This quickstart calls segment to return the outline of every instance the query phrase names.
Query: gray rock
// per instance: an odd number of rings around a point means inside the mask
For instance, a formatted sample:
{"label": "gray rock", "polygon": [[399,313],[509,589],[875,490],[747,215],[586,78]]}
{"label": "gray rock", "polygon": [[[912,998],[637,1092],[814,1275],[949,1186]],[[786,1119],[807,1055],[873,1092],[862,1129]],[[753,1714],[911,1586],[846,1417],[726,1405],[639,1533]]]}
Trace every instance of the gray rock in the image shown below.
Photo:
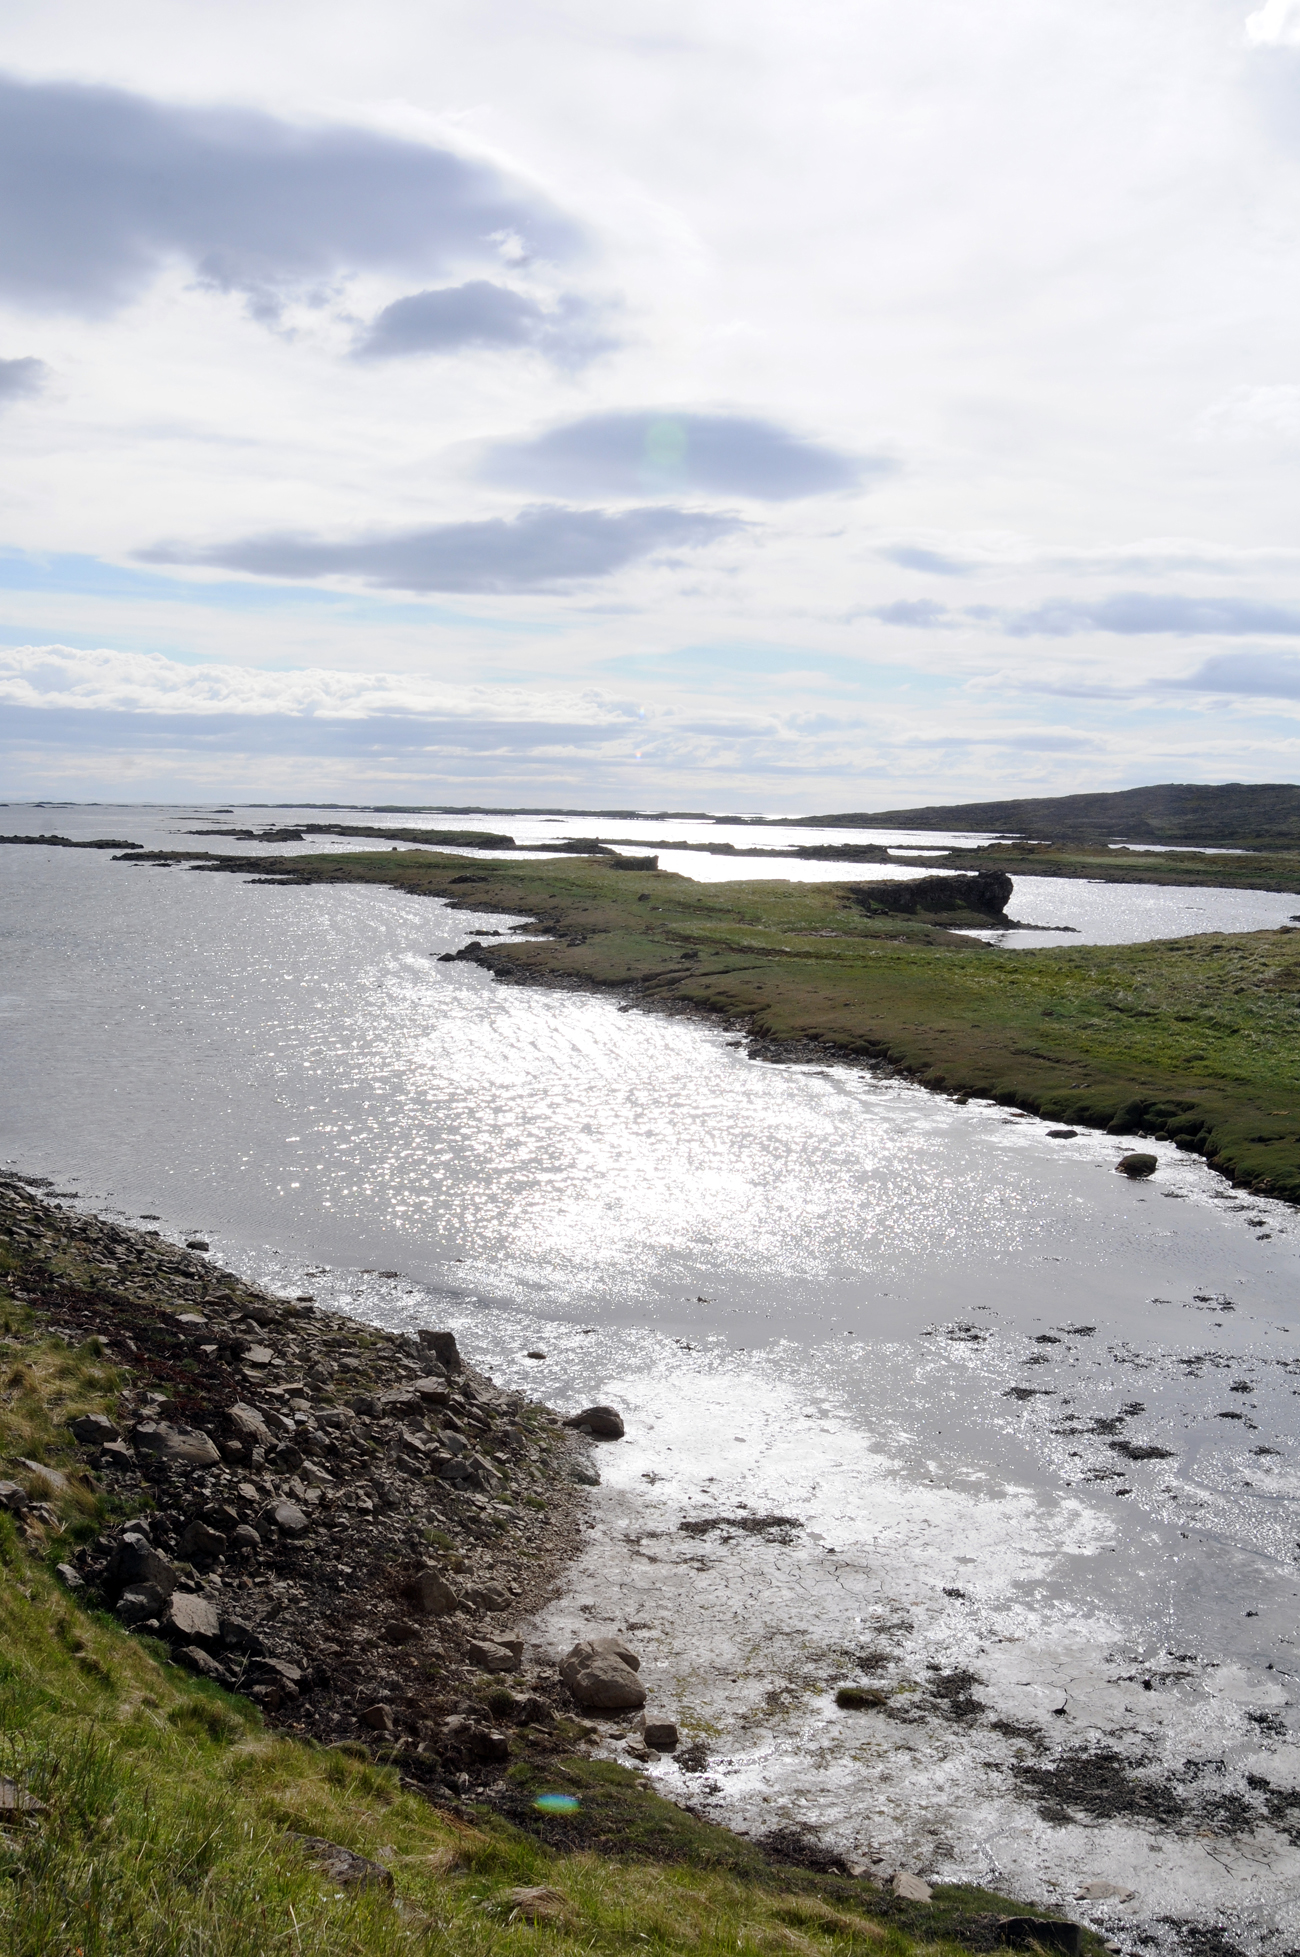
{"label": "gray rock", "polygon": [[436,1468],[436,1472],[439,1479],[450,1482],[465,1481],[469,1476],[471,1471],[467,1458],[452,1455],[438,1462]]}
{"label": "gray rock", "polygon": [[675,1750],[679,1742],[679,1730],[674,1722],[658,1719],[648,1719],[641,1728],[647,1746],[658,1752],[670,1752]]}
{"label": "gray rock", "polygon": [[623,1438],[625,1431],[624,1422],[617,1410],[609,1406],[600,1405],[587,1408],[565,1419],[563,1423],[566,1427],[583,1430],[598,1438],[607,1439]]}
{"label": "gray rock", "polygon": [[301,1509],[288,1501],[279,1501],[272,1504],[259,1518],[259,1533],[265,1536],[272,1528],[289,1537],[303,1536],[309,1526],[308,1518]]}
{"label": "gray rock", "polygon": [[115,1613],[121,1623],[128,1628],[158,1618],[167,1605],[167,1597],[158,1587],[150,1583],[129,1586],[124,1590],[115,1607]]}
{"label": "gray rock", "polygon": [[523,1644],[517,1640],[507,1642],[485,1637],[469,1640],[465,1651],[466,1661],[487,1672],[507,1672],[519,1669],[522,1662]]}
{"label": "gray rock", "polygon": [[431,1353],[448,1373],[459,1373],[464,1369],[454,1333],[421,1328],[417,1334],[420,1345]]}
{"label": "gray rock", "polygon": [[435,1616],[446,1615],[460,1608],[460,1596],[437,1569],[427,1568],[421,1570],[402,1587],[403,1597],[421,1614]]}
{"label": "gray rock", "polygon": [[136,1448],[168,1463],[184,1466],[216,1466],[221,1458],[217,1448],[207,1434],[199,1430],[158,1422],[142,1424],[135,1429],[133,1438]]}
{"label": "gray rock", "polygon": [[633,1709],[645,1706],[647,1695],[645,1687],[636,1675],[640,1659],[616,1638],[580,1641],[574,1645],[560,1665],[560,1678],[580,1705],[606,1709]]}
{"label": "gray rock", "polygon": [[106,1581],[110,1589],[119,1591],[149,1584],[164,1598],[171,1595],[177,1584],[177,1574],[173,1567],[152,1545],[143,1534],[136,1531],[128,1531],[121,1540],[108,1566]]}
{"label": "gray rock", "polygon": [[929,1902],[933,1899],[931,1887],[922,1879],[914,1874],[900,1871],[893,1876],[890,1886],[893,1894],[903,1899],[920,1902]]}
{"label": "gray rock", "polygon": [[112,1421],[102,1414],[90,1413],[77,1417],[68,1424],[75,1439],[84,1445],[102,1444],[120,1439],[120,1431]]}
{"label": "gray rock", "polygon": [[[236,1401],[226,1412],[225,1419],[227,1430],[233,1438],[248,1447],[270,1445],[271,1435],[268,1423],[259,1409]],[[281,1416],[276,1415],[277,1428],[281,1425]],[[285,1423],[291,1432],[293,1423]]]}
{"label": "gray rock", "polygon": [[281,1439],[294,1437],[297,1431],[296,1424],[292,1418],[273,1409],[268,1409],[263,1417],[270,1434]]}
{"label": "gray rock", "polygon": [[11,1481],[0,1481],[0,1507],[15,1515],[21,1514],[30,1506],[30,1499],[25,1489],[18,1484]]}
{"label": "gray rock", "polygon": [[321,1838],[297,1836],[298,1843],[310,1861],[333,1883],[346,1888],[393,1890],[395,1880],[389,1870],[345,1848]]}
{"label": "gray rock", "polygon": [[67,1478],[62,1472],[43,1463],[24,1457],[19,1457],[19,1464],[46,1484],[46,1492],[65,1492],[69,1485]]}
{"label": "gray rock", "polygon": [[412,1389],[424,1403],[439,1407],[446,1407],[449,1403],[451,1395],[445,1378],[430,1377],[418,1378],[412,1382]]}
{"label": "gray rock", "polygon": [[223,1666],[205,1650],[197,1644],[178,1648],[174,1657],[188,1669],[217,1683],[230,1684],[230,1678]]}
{"label": "gray rock", "polygon": [[231,1546],[239,1550],[256,1550],[262,1547],[262,1539],[257,1530],[250,1525],[241,1523],[234,1530],[230,1538]]}
{"label": "gray rock", "polygon": [[567,1468],[568,1479],[581,1486],[598,1486],[602,1483],[599,1470],[591,1460],[584,1456],[577,1456],[568,1463]]}
{"label": "gray rock", "polygon": [[490,1613],[505,1612],[511,1608],[511,1600],[504,1591],[491,1584],[471,1586],[464,1594],[465,1602],[472,1608]]}
{"label": "gray rock", "polygon": [[362,1723],[376,1731],[387,1733],[392,1732],[394,1723],[390,1709],[385,1703],[378,1702],[363,1709],[359,1715]]}
{"label": "gray rock", "polygon": [[1149,1177],[1154,1174],[1159,1165],[1158,1157],[1153,1154],[1141,1152],[1125,1154],[1116,1164],[1116,1172],[1123,1174],[1131,1179],[1141,1179]]}
{"label": "gray rock", "polygon": [[394,1619],[386,1622],[383,1627],[383,1635],[387,1642],[396,1645],[406,1645],[418,1640],[420,1633],[416,1625],[405,1619]]}
{"label": "gray rock", "polygon": [[189,1523],[180,1540],[180,1548],[183,1555],[189,1559],[211,1560],[225,1553],[227,1546],[227,1537],[198,1518]]}
{"label": "gray rock", "polygon": [[187,1645],[196,1644],[215,1647],[221,1644],[220,1622],[216,1608],[206,1597],[178,1591],[168,1600],[160,1620],[166,1633]]}
{"label": "gray rock", "polygon": [[222,1644],[228,1649],[248,1656],[261,1657],[265,1655],[265,1648],[259,1633],[241,1620],[232,1617],[222,1616],[219,1625]]}
{"label": "gray rock", "polygon": [[74,1567],[66,1563],[56,1564],[56,1573],[65,1588],[74,1592],[85,1588],[84,1581]]}
{"label": "gray rock", "polygon": [[106,1465],[112,1465],[120,1467],[134,1466],[134,1455],[131,1448],[124,1440],[118,1439],[107,1443],[101,1448],[100,1459]]}

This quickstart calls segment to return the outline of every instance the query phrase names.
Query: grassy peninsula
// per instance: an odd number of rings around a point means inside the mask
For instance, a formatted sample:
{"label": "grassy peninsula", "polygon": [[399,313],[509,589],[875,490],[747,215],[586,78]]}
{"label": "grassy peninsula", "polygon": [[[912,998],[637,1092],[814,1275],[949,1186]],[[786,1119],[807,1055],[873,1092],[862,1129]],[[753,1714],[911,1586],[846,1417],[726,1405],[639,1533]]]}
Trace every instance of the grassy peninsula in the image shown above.
{"label": "grassy peninsula", "polygon": [[[595,1728],[533,1702],[525,1725],[513,1694],[445,1646],[425,1677],[454,1681],[462,1710],[417,1747],[406,1695],[392,1694],[395,1730],[353,1720],[351,1738],[323,1744],[302,1709],[332,1698],[354,1652],[328,1644],[329,1662],[294,1667],[263,1653],[260,1676],[298,1677],[291,1700],[260,1684],[257,1657],[232,1684],[226,1615],[204,1649],[183,1644],[205,1611],[239,1611],[267,1645],[276,1643],[303,1572],[294,1542],[251,1547],[193,1529],[172,1548],[172,1624],[137,1625],[95,1577],[97,1545],[124,1543],[159,1567],[178,1520],[226,1471],[201,1458],[249,1427],[250,1399],[272,1403],[265,1365],[251,1341],[233,1370],[200,1344],[223,1313],[259,1311],[256,1328],[297,1336],[303,1313],[157,1237],[63,1209],[16,1178],[0,1178],[0,1953],[13,1957],[385,1957],[414,1952],[620,1957],[651,1950],[702,1957],[955,1957],[1001,1944],[1000,1919],[1029,1913],[998,1895],[952,1885],[918,1901],[789,1841],[752,1842],[659,1797],[643,1772],[592,1752]],[[374,1583],[400,1575],[400,1546],[382,1542],[368,1571],[338,1565],[335,1611],[357,1613],[356,1646]],[[321,1451],[348,1403],[336,1377],[301,1382]],[[486,1739],[459,1795],[428,1776],[432,1751],[442,1773],[467,1729]],[[172,1404],[194,1425],[168,1428],[187,1448],[163,1464],[156,1408]],[[400,1338],[370,1333],[372,1370],[401,1362]],[[232,1472],[265,1481],[289,1470],[256,1451]],[[1030,1928],[1067,1938],[1053,1948],[1100,1951],[1100,1940],[1040,1922]],[[572,1797],[572,1812],[547,1815],[534,1804],[547,1791]],[[319,1632],[316,1610],[291,1629],[300,1647]],[[464,1510],[462,1548],[474,1554],[477,1511]],[[320,1314],[321,1348],[331,1350],[333,1319]],[[339,1504],[327,1471],[322,1508]],[[367,1330],[341,1320],[353,1345]]]}
{"label": "grassy peninsula", "polygon": [[892,914],[859,883],[693,882],[620,857],[477,858],[392,848],[374,853],[243,858],[140,852],[120,860],[141,866],[179,864],[281,884],[372,882],[480,912],[536,920],[545,938],[472,945],[465,953],[504,979],[592,986],[621,991],[629,1003],[693,1009],[730,1018],[746,1028],[759,1055],[834,1053],[887,1065],[949,1094],[988,1097],[1058,1121],[1126,1136],[1161,1135],[1199,1153],[1240,1185],[1300,1201],[1300,930],[1206,935],[1139,945],[1000,952],[952,928],[979,921],[970,913]]}

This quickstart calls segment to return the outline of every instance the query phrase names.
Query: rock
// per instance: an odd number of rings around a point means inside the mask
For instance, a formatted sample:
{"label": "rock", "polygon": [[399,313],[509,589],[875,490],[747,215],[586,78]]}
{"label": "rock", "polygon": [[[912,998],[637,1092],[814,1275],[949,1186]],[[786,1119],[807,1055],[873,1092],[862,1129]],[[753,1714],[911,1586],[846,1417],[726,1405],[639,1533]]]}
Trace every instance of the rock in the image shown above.
{"label": "rock", "polygon": [[10,1481],[0,1481],[0,1507],[12,1514],[20,1515],[29,1507],[30,1499],[25,1489],[18,1484]]}
{"label": "rock", "polygon": [[129,1586],[123,1591],[115,1608],[115,1613],[121,1623],[128,1628],[158,1618],[167,1606],[167,1596],[156,1586],[150,1583]]}
{"label": "rock", "polygon": [[402,1595],[420,1614],[436,1616],[449,1614],[460,1608],[460,1598],[452,1586],[437,1569],[424,1568],[402,1585]]}
{"label": "rock", "polygon": [[365,1707],[359,1715],[363,1724],[376,1731],[387,1733],[393,1731],[393,1721],[391,1711],[387,1705],[381,1702]]}
{"label": "rock", "polygon": [[288,1661],[263,1654],[256,1656],[253,1669],[259,1679],[272,1681],[286,1690],[291,1696],[296,1695],[304,1676],[302,1669]]}
{"label": "rock", "polygon": [[275,1448],[273,1459],[278,1470],[287,1475],[295,1474],[302,1466],[305,1458],[299,1447],[288,1441],[283,1441]]}
{"label": "rock", "polygon": [[216,1608],[206,1597],[178,1591],[173,1594],[166,1604],[160,1620],[167,1635],[177,1638],[184,1643],[219,1646],[221,1642],[220,1622]]}
{"label": "rock", "polygon": [[641,1729],[646,1745],[658,1752],[670,1752],[675,1750],[679,1742],[679,1733],[676,1724],[667,1720],[654,1719],[645,1721]]}
{"label": "rock", "polygon": [[1159,1165],[1158,1156],[1140,1151],[1124,1155],[1116,1164],[1116,1171],[1132,1179],[1146,1178],[1154,1174]]}
{"label": "rock", "polygon": [[0,1775],[0,1815],[9,1815],[17,1812],[30,1813],[44,1813],[46,1809],[44,1804],[9,1776]]}
{"label": "rock", "polygon": [[500,1762],[509,1758],[510,1748],[507,1736],[494,1728],[481,1726],[473,1729],[469,1737],[470,1750],[478,1760],[493,1762]]}
{"label": "rock", "polygon": [[226,1648],[245,1655],[260,1657],[265,1655],[265,1647],[259,1634],[243,1621],[232,1617],[222,1616],[219,1625],[222,1644]]}
{"label": "rock", "polygon": [[134,1455],[129,1445],[122,1439],[107,1442],[101,1449],[100,1458],[103,1464],[121,1467],[134,1466]]}
{"label": "rock", "polygon": [[520,1918],[532,1922],[555,1920],[567,1913],[568,1903],[562,1893],[549,1886],[534,1887],[517,1887],[506,1890],[501,1898],[501,1903],[509,1908],[511,1921]]}
{"label": "rock", "polygon": [[1047,1130],[1047,1139],[1072,1139],[1077,1137],[1078,1130],[1070,1128],[1056,1128]]}
{"label": "rock", "polygon": [[185,1240],[185,1248],[191,1250],[205,1252],[210,1251],[210,1244],[205,1240],[197,1238],[189,1240]]}
{"label": "rock", "polygon": [[146,1584],[151,1586],[164,1598],[171,1595],[177,1584],[177,1573],[169,1562],[152,1546],[144,1535],[135,1531],[128,1531],[121,1540],[108,1566],[105,1580],[109,1589],[120,1591]]}
{"label": "rock", "polygon": [[38,1461],[24,1457],[19,1457],[19,1462],[30,1474],[39,1478],[46,1484],[46,1492],[65,1492],[69,1486],[67,1478],[62,1472]]}
{"label": "rock", "polygon": [[66,1589],[73,1592],[84,1589],[84,1581],[74,1567],[66,1563],[56,1564],[56,1574]]}
{"label": "rock", "polygon": [[652,1759],[659,1757],[657,1750],[651,1749],[639,1733],[634,1733],[624,1743],[625,1750],[634,1758],[642,1762],[648,1762]]}
{"label": "rock", "polygon": [[929,1885],[916,1875],[900,1871],[893,1876],[890,1886],[893,1894],[906,1900],[929,1903],[932,1899],[932,1891]]}
{"label": "rock", "polygon": [[412,1391],[417,1394],[424,1403],[443,1408],[449,1404],[451,1395],[445,1379],[430,1377],[416,1379],[412,1383]]}
{"label": "rock", "polygon": [[212,1560],[225,1553],[228,1538],[201,1520],[195,1519],[190,1522],[181,1537],[179,1546],[182,1554],[190,1560]]}
{"label": "rock", "polygon": [[585,1430],[595,1437],[605,1439],[618,1439],[625,1435],[625,1427],[622,1418],[614,1408],[600,1405],[587,1408],[565,1419],[563,1423],[568,1428]]}
{"label": "rock", "polygon": [[[256,1446],[269,1446],[271,1442],[271,1431],[267,1421],[258,1409],[240,1402],[236,1403],[226,1410],[225,1419],[227,1430],[231,1437],[249,1450]],[[292,1422],[283,1422],[281,1416],[275,1415],[277,1428],[282,1430],[285,1426],[292,1433]]]}
{"label": "rock", "polygon": [[120,1431],[112,1421],[102,1414],[88,1413],[77,1417],[68,1424],[75,1439],[84,1445],[102,1444],[120,1439]]}
{"label": "rock", "polygon": [[230,1538],[231,1546],[239,1550],[256,1550],[262,1547],[262,1539],[257,1530],[250,1525],[241,1523],[234,1530]]}
{"label": "rock", "polygon": [[278,1501],[269,1506],[259,1518],[259,1533],[263,1538],[272,1529],[278,1529],[281,1534],[291,1537],[301,1536],[309,1528],[309,1521],[303,1511],[288,1501]]}
{"label": "rock", "polygon": [[1004,1947],[1064,1953],[1064,1957],[1081,1957],[1083,1946],[1081,1926],[1073,1923],[1027,1916],[1014,1916],[1001,1919],[997,1927],[998,1942]]}
{"label": "rock", "polygon": [[871,1709],[886,1706],[891,1694],[878,1688],[842,1687],[836,1691],[835,1702],[841,1709],[852,1710]]}
{"label": "rock", "polygon": [[970,911],[1001,920],[1013,893],[1013,880],[1004,870],[985,870],[972,874],[929,875],[916,880],[869,883],[852,886],[852,901],[867,912],[900,915]]}
{"label": "rock", "polygon": [[369,1860],[343,1847],[320,1838],[295,1836],[308,1859],[327,1877],[328,1881],[342,1887],[391,1890],[395,1887],[392,1873],[380,1864]]}
{"label": "rock", "polygon": [[635,1674],[640,1660],[615,1638],[581,1642],[573,1647],[560,1666],[560,1677],[578,1704],[593,1708],[614,1709],[634,1709],[644,1706],[647,1696],[645,1687]]}
{"label": "rock", "polygon": [[420,1329],[417,1335],[420,1345],[430,1352],[448,1373],[460,1373],[463,1369],[463,1364],[454,1334],[449,1331],[440,1331]]}
{"label": "rock", "polygon": [[296,1424],[292,1418],[273,1409],[268,1409],[263,1417],[270,1435],[283,1439],[293,1438],[297,1431]]}
{"label": "rock", "polygon": [[171,1464],[203,1467],[216,1465],[221,1459],[218,1449],[205,1432],[164,1422],[140,1424],[134,1431],[133,1438],[136,1449]]}
{"label": "rock", "polygon": [[468,1461],[464,1458],[454,1455],[450,1455],[437,1463],[436,1472],[439,1479],[452,1482],[462,1481],[468,1478],[471,1472]]}
{"label": "rock", "polygon": [[465,1656],[467,1661],[485,1671],[492,1672],[507,1672],[517,1670],[522,1662],[523,1647],[521,1642],[513,1641],[509,1644],[492,1639],[473,1639],[466,1645]]}
{"label": "rock", "polygon": [[176,1659],[188,1669],[217,1683],[229,1684],[230,1676],[217,1660],[197,1644],[178,1648],[175,1653]]}
{"label": "rock", "polygon": [[473,1608],[491,1613],[505,1612],[511,1608],[511,1600],[504,1591],[491,1584],[472,1586],[464,1592],[465,1603]]}
{"label": "rock", "polygon": [[599,1486],[601,1482],[600,1472],[591,1460],[582,1456],[572,1459],[567,1465],[567,1476],[573,1482],[582,1486]]}
{"label": "rock", "polygon": [[420,1634],[417,1626],[404,1619],[395,1619],[385,1623],[383,1627],[383,1635],[387,1642],[396,1645],[404,1645],[417,1641]]}

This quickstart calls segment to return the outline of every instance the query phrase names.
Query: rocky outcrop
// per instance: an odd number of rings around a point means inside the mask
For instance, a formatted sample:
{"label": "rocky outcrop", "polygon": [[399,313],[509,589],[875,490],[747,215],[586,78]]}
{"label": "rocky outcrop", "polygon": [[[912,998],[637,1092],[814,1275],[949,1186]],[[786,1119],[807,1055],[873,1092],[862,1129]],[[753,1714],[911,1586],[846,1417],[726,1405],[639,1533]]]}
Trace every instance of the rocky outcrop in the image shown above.
{"label": "rocky outcrop", "polygon": [[941,916],[957,913],[973,913],[982,919],[1009,922],[1005,915],[1014,887],[1012,878],[1004,871],[992,869],[970,874],[926,876],[915,880],[884,881],[853,886],[850,895],[857,906],[871,914],[922,916]]}
{"label": "rocky outcrop", "polygon": [[577,1642],[567,1653],[560,1667],[560,1677],[580,1706],[597,1709],[635,1709],[645,1705],[648,1693],[637,1675],[640,1659],[616,1637]]}

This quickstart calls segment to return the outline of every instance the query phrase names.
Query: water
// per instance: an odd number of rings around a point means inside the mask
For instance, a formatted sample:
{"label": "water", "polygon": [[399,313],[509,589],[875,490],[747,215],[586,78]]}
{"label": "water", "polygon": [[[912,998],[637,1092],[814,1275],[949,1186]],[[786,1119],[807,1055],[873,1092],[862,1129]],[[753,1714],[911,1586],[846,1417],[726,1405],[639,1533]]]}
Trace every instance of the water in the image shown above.
{"label": "water", "polygon": [[[976,1877],[1158,1934],[1161,1913],[1223,1919],[1249,1949],[1297,1938],[1297,1852],[1276,1826],[1226,1832],[1209,1796],[1262,1801],[1245,1777],[1300,1788],[1295,1716],[1300,1329],[1293,1213],[1233,1195],[1197,1160],[1157,1144],[1158,1177],[1137,1186],[1112,1173],[1121,1145],[1091,1134],[1052,1142],[1041,1123],[837,1067],[779,1068],[749,1061],[723,1030],[620,1010],[612,999],[507,987],[437,956],[495,922],[377,889],[259,888],[236,879],[113,865],[103,854],[5,849],[2,1158],[124,1214],[159,1213],[168,1234],[203,1232],[224,1264],[392,1326],[447,1322],[495,1374],[566,1407],[609,1398],[626,1411],[628,1441],[603,1449],[589,1545],[566,1595],[532,1629],[543,1644],[619,1629],[643,1651],[653,1702],[705,1734],[711,1760],[695,1775],[665,1761],[652,1770],[668,1789],[751,1831],[804,1822],[876,1866]],[[1030,1774],[1065,1746],[1145,1761],[1186,1813],[1182,1824],[1050,1822]],[[190,817],[42,810],[34,826],[160,840]],[[905,1719],[835,1710],[830,1688],[859,1679],[890,1685]],[[1100,1879],[1136,1900],[1073,1905],[1074,1889]],[[776,1514],[798,1526],[745,1532],[737,1523]],[[1112,1443],[1168,1449],[1135,1461]],[[962,1690],[987,1710],[954,1718]]]}

